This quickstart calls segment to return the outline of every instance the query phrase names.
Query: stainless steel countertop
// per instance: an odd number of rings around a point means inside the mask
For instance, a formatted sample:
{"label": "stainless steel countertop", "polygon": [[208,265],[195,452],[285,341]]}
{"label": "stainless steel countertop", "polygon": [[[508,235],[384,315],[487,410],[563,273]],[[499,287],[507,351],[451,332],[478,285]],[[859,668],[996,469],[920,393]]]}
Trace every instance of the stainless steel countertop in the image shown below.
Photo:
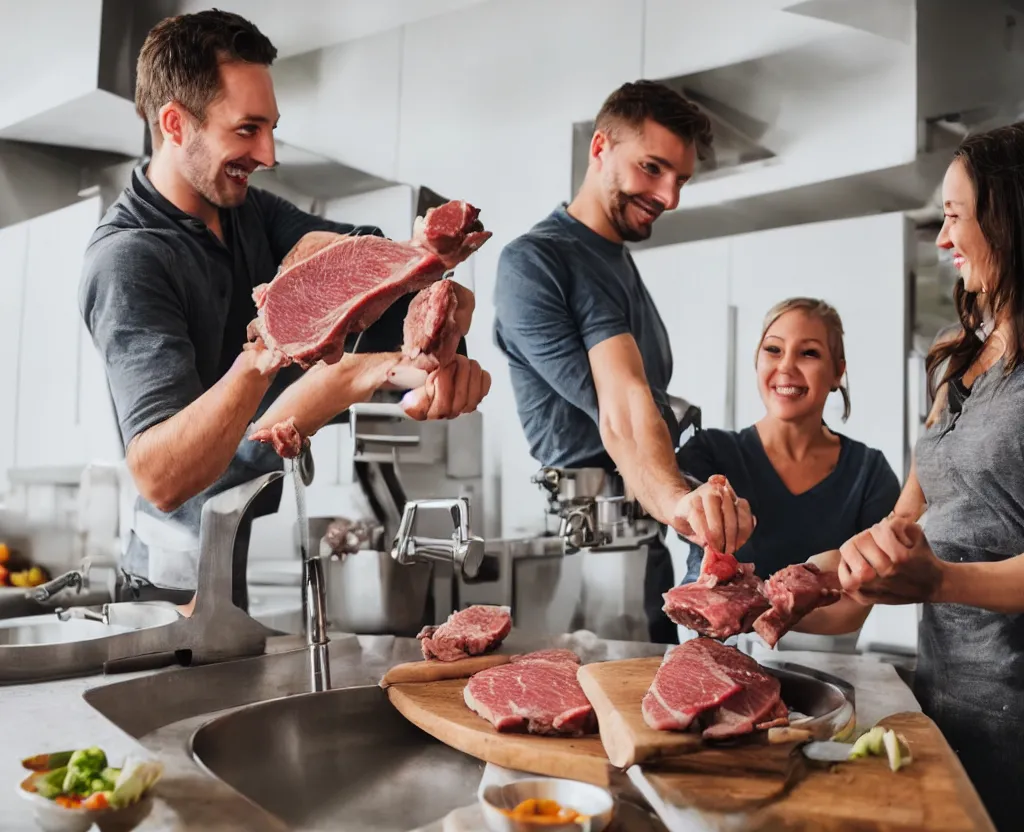
{"label": "stainless steel countertop", "polygon": [[[0,687],[0,830],[26,830],[35,828],[29,804],[16,795],[16,786],[24,774],[19,760],[34,753],[99,745],[118,763],[129,753],[157,756],[164,762],[165,772],[152,813],[136,828],[142,832],[161,830],[257,830],[281,828],[268,822],[266,815],[225,785],[204,773],[187,753],[187,742],[193,731],[210,718],[210,711],[219,707],[217,678],[235,677],[244,670],[226,663],[202,668],[174,669],[82,678],[30,685]],[[755,654],[758,659],[784,660],[817,668],[844,678],[856,688],[858,724],[870,726],[885,715],[902,711],[920,711],[919,705],[892,667],[873,658],[825,653],[787,651]],[[419,658],[418,641],[384,636],[331,635],[332,688],[376,683],[389,666]],[[587,662],[661,654],[663,647],[650,644],[605,641],[585,632],[550,639],[520,638],[514,631],[506,641],[508,648],[516,651],[551,645],[573,647]],[[82,697],[89,690],[149,675],[147,702],[133,709],[131,733],[145,736],[141,743],[111,723]],[[284,686],[278,696],[303,687],[302,678],[268,680],[265,667],[275,666],[279,675],[295,664],[281,655],[279,662],[264,663],[256,674],[264,688],[270,683]],[[169,675],[216,669],[205,677],[207,691],[199,705],[186,700],[187,677],[160,678]],[[301,640],[290,636],[270,640],[268,654],[301,649]],[[175,722],[157,728],[171,708]]]}

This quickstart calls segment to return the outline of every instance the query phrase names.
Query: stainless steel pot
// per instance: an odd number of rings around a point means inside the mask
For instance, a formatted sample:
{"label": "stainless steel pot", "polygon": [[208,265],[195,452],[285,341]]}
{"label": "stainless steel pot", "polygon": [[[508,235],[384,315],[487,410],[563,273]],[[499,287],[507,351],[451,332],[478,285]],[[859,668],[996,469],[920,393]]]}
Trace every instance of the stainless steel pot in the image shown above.
{"label": "stainless steel pot", "polygon": [[[402,636],[415,636],[427,621],[427,608],[430,591],[432,568],[430,564],[416,563],[401,565],[394,560],[388,551],[362,549],[353,553],[323,558],[326,581],[327,614],[331,630],[361,634],[388,634]],[[311,549],[316,553],[333,517],[315,517],[309,519]]]}

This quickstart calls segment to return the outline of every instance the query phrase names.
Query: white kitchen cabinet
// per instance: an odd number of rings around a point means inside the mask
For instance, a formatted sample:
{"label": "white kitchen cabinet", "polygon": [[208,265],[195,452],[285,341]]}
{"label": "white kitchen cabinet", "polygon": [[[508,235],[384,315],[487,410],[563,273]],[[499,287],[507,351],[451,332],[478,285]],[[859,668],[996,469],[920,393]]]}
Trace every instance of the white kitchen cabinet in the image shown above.
{"label": "white kitchen cabinet", "polygon": [[728,312],[730,243],[726,238],[660,247],[634,252],[634,260],[668,330],[673,354],[673,372],[669,392],[701,407],[703,426],[708,427],[725,427],[728,393],[728,360],[730,349]]}
{"label": "white kitchen cabinet", "polygon": [[105,385],[98,384],[94,367],[87,374],[90,383],[82,385],[82,367],[90,361],[85,349],[94,350],[90,341],[82,337],[83,324],[78,307],[78,290],[85,247],[100,218],[100,200],[98,196],[27,222],[27,245],[22,316],[23,326],[18,354],[17,423],[15,464],[20,467],[82,464],[91,458],[93,438],[87,429],[102,423],[101,410],[109,407]]}
{"label": "white kitchen cabinet", "polygon": [[25,278],[28,238],[28,223],[20,223],[0,230],[0,319],[0,329],[7,345],[6,360],[0,362],[0,495],[9,490],[10,484],[7,478],[7,472],[15,463],[16,443],[19,367],[17,359],[22,330],[22,301]]}

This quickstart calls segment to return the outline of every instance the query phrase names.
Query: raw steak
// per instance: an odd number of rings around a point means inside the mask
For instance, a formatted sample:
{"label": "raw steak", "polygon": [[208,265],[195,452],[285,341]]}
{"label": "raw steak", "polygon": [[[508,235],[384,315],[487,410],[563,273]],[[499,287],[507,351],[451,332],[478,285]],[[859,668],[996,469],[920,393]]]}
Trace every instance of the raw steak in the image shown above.
{"label": "raw steak", "polygon": [[581,663],[579,656],[572,650],[564,648],[551,648],[515,656],[510,660],[515,663],[543,661],[572,664],[578,667]]}
{"label": "raw steak", "polygon": [[424,658],[442,661],[452,661],[489,652],[498,647],[511,630],[512,623],[509,609],[505,607],[474,605],[452,613],[444,624],[425,627],[416,637],[421,640],[421,650]]}
{"label": "raw steak", "polygon": [[696,719],[707,724],[701,735],[707,739],[723,739],[750,732],[773,720],[786,719],[787,712],[779,697],[780,685],[779,680],[766,672],[752,659],[739,651],[708,638],[696,638],[684,643],[667,654],[642,702],[642,711],[646,724],[657,730],[688,730]]}
{"label": "raw steak", "polygon": [[833,572],[823,572],[815,565],[808,562],[789,566],[773,574],[764,585],[762,590],[772,607],[753,622],[753,628],[770,647],[774,647],[780,638],[805,615],[818,607],[827,606],[839,600],[841,591],[838,575]]}
{"label": "raw steak", "polygon": [[452,281],[446,278],[419,292],[410,305],[404,323],[404,339],[402,352],[415,366],[429,372],[448,365],[455,357],[462,334],[457,325],[455,318],[458,301]]}
{"label": "raw steak", "polygon": [[395,300],[407,293],[424,289],[483,245],[491,235],[478,220],[479,210],[464,201],[453,201],[427,211],[426,216],[416,219],[412,241],[398,242],[374,236],[352,236],[315,232],[303,236],[282,262],[279,272],[270,283],[257,286],[253,293],[259,315],[249,326],[250,341],[259,336],[266,348],[281,356],[284,363],[294,361],[306,368],[321,359],[333,361],[341,355],[346,334],[364,329],[376,321]]}
{"label": "raw steak", "polygon": [[709,639],[696,638],[685,642],[669,651],[658,670],[641,706],[644,719],[649,726],[658,730],[686,730],[697,716],[704,711],[717,706],[741,691],[741,686],[716,661],[713,645],[723,649],[729,649]]}
{"label": "raw steak", "polygon": [[727,582],[720,582],[716,576],[702,574],[697,581],[676,587],[663,595],[665,602],[663,609],[672,621],[694,630],[702,635],[717,638],[726,638],[739,633],[751,631],[754,620],[769,608],[769,602],[761,592],[761,581],[754,573],[753,563],[737,564],[737,574]]}
{"label": "raw steak", "polygon": [[777,707],[781,704],[780,695],[781,686],[778,679],[764,671],[754,659],[733,648],[711,642],[717,646],[712,652],[717,653],[716,660],[719,666],[737,683],[742,687],[741,691],[728,699],[710,714],[710,723],[702,733],[706,739],[722,739],[752,732],[757,724],[772,719]]}
{"label": "raw steak", "polygon": [[565,651],[546,650],[520,656],[508,664],[478,672],[469,679],[464,691],[464,700],[469,708],[492,724],[498,732],[524,732],[536,734],[578,737],[596,731],[596,720],[592,707],[577,680],[578,658],[570,659]]}

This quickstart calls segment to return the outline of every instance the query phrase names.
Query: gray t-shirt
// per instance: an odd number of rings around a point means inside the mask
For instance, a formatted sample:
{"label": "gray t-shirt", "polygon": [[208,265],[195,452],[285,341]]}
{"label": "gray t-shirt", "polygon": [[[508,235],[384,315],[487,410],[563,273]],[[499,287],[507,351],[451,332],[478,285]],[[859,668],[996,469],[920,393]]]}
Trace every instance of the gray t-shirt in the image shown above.
{"label": "gray t-shirt", "polygon": [[[915,448],[915,467],[928,508],[923,531],[937,558],[950,563],[999,563],[1024,553],[1024,366],[1006,375],[1002,358],[967,389],[959,377],[950,382],[947,403],[935,424],[922,432]],[[925,713],[935,721],[959,757],[999,829],[1019,828],[1024,806],[1020,785],[1024,770],[1020,741],[1024,728],[1024,615],[1000,613],[961,604],[924,604],[920,627],[915,692]]]}
{"label": "gray t-shirt", "polygon": [[559,467],[612,467],[598,429],[598,403],[587,352],[597,344],[621,334],[630,333],[638,344],[650,389],[674,436],[677,426],[665,393],[673,372],[669,335],[625,245],[607,240],[568,214],[564,203],[523,235],[509,243],[500,254],[495,291],[495,342],[507,357],[519,415],[533,457],[543,465]]}
{"label": "gray t-shirt", "polygon": [[[381,233],[378,229],[330,222],[304,212],[272,194],[252,187],[240,208],[220,211],[226,239],[223,243],[199,220],[176,208],[154,188],[145,175],[146,164],[135,168],[129,185],[107,212],[87,245],[79,301],[84,320],[102,359],[124,447],[138,434],[178,413],[219,381],[246,342],[246,326],[257,314],[251,295],[254,286],[272,280],[282,259],[304,234],[318,229],[350,234]],[[269,446],[243,439],[227,471],[215,484],[168,514],[139,498],[134,527],[122,565],[125,571],[168,589],[195,589],[197,574],[198,531],[203,503],[212,495],[282,467],[282,461]],[[301,372],[293,366],[280,371],[257,412],[257,418]],[[391,330],[392,350],[401,343],[402,304],[397,304],[379,324]],[[276,512],[281,487],[266,490],[254,507],[253,516]],[[149,545],[140,538],[156,527],[160,545]]]}

